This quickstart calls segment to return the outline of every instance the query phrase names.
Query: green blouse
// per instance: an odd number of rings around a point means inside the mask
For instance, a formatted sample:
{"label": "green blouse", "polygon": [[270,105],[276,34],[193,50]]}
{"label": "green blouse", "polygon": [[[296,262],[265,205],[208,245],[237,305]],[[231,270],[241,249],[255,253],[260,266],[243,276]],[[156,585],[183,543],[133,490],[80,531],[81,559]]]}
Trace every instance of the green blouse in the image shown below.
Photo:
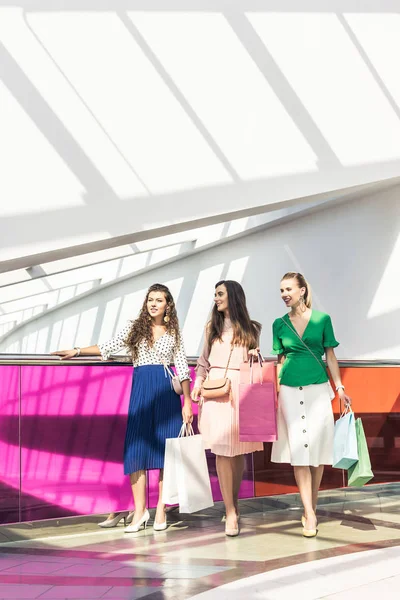
{"label": "green blouse", "polygon": [[273,324],[273,354],[282,354],[286,357],[279,375],[281,384],[294,387],[313,384],[319,384],[328,381],[327,369],[322,359],[326,348],[340,345],[335,338],[331,319],[329,315],[313,309],[302,338],[307,345],[319,360],[320,364],[302,343],[295,332],[288,328],[294,328],[287,313],[283,318],[276,319]]}

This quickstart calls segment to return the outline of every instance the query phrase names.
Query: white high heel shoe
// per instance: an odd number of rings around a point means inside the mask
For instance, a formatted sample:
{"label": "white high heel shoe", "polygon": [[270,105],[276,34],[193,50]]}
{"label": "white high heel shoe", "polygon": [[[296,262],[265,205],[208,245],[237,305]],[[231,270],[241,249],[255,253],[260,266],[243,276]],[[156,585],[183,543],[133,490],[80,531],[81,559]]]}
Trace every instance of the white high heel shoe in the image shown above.
{"label": "white high heel shoe", "polygon": [[146,529],[148,520],[150,519],[150,515],[147,509],[146,509],[143,515],[139,521],[138,522],[127,527],[124,530],[125,533],[135,533],[139,531],[141,529],[142,525],[144,525],[144,529]]}
{"label": "white high heel shoe", "polygon": [[164,512],[165,519],[163,523],[156,523],[156,522],[154,519],[153,528],[156,531],[162,531],[166,529],[167,528],[167,524],[166,513]]}
{"label": "white high heel shoe", "polygon": [[124,512],[117,513],[115,517],[111,519],[108,518],[102,522],[98,523],[98,526],[104,528],[113,528],[117,526],[119,522],[123,519],[124,521],[124,525],[125,527],[128,523],[132,522],[133,517],[133,513],[129,513],[129,511],[122,511]]}

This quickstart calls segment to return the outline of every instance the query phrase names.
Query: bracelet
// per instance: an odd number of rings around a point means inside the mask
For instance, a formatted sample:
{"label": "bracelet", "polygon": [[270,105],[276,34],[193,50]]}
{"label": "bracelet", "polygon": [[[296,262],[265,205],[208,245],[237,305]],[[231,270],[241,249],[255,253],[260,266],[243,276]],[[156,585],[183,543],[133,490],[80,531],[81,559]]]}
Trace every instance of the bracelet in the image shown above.
{"label": "bracelet", "polygon": [[77,352],[76,357],[79,357],[81,353],[81,348],[79,347],[74,347],[74,350],[78,351]]}
{"label": "bracelet", "polygon": [[344,392],[345,388],[343,385],[340,385],[336,387],[336,391],[339,391],[339,389],[343,389]]}

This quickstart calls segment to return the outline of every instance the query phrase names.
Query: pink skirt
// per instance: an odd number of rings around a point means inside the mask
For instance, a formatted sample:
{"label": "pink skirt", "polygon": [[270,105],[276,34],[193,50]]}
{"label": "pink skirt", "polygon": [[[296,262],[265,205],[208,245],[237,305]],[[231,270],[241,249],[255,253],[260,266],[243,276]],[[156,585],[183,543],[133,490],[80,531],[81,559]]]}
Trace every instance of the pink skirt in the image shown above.
{"label": "pink skirt", "polygon": [[[263,442],[239,442],[239,394],[240,374],[239,370],[229,369],[227,375],[231,381],[231,396],[213,400],[206,400],[202,401],[199,417],[199,428],[204,440],[205,448],[210,449],[215,455],[232,457],[263,450]],[[225,369],[215,367],[210,370],[209,379],[218,379],[224,377]]]}

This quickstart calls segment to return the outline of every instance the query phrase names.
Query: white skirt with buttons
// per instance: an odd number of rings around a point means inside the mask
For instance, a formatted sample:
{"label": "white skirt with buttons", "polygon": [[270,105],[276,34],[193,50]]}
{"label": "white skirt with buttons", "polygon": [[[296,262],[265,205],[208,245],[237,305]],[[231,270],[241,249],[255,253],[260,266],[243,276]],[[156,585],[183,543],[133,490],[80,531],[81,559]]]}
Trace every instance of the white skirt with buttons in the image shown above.
{"label": "white skirt with buttons", "polygon": [[278,440],[273,443],[271,461],[278,463],[289,463],[294,466],[309,466],[332,465],[333,459],[333,447],[334,421],[331,403],[332,397],[332,389],[329,383],[324,383],[298,387],[281,385],[279,395],[277,417]]}

